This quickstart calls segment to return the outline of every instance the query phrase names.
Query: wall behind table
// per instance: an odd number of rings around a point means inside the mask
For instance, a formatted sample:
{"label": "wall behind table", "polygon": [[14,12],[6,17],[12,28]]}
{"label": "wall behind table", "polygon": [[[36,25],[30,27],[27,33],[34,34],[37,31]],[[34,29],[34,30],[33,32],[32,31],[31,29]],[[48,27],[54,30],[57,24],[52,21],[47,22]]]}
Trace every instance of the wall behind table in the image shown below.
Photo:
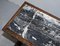
{"label": "wall behind table", "polygon": [[59,17],[60,19],[60,0],[9,0],[9,1],[19,5],[20,7],[21,5],[24,1],[25,1],[29,2],[38,7],[43,9],[48,12],[54,15]]}

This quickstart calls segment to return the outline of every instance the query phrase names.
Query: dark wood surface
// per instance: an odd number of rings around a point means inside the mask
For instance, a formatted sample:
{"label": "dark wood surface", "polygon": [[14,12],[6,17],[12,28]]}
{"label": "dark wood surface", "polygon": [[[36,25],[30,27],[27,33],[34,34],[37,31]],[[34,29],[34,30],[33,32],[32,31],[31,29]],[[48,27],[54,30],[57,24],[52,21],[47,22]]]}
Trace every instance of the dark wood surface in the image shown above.
{"label": "dark wood surface", "polygon": [[14,46],[26,46],[28,45],[21,43],[23,42],[17,41]]}

